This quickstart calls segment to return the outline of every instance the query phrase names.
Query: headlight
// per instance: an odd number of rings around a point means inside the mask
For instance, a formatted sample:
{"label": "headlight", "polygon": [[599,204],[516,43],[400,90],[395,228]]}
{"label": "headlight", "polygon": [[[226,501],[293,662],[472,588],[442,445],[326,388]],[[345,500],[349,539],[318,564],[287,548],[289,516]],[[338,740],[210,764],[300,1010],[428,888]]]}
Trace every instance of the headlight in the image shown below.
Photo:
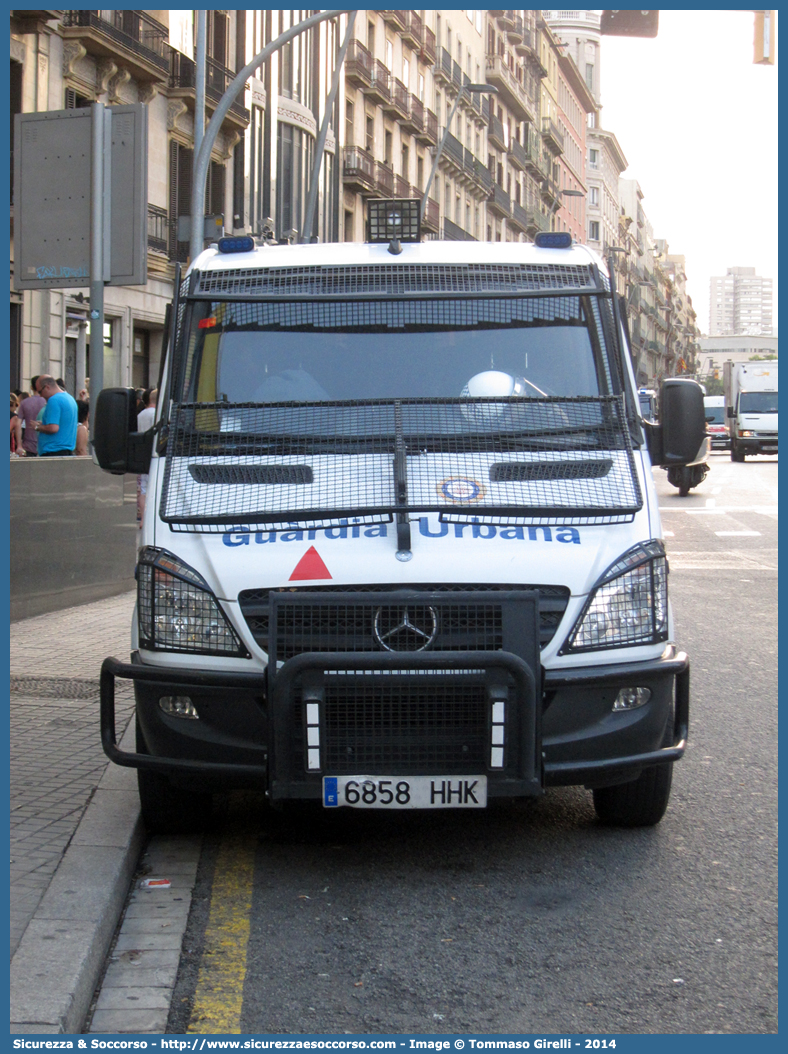
{"label": "headlight", "polygon": [[750,430],[739,430],[738,435],[740,437],[752,437],[755,433]]}
{"label": "headlight", "polygon": [[668,569],[663,542],[656,540],[633,547],[608,569],[595,587],[566,643],[561,649],[562,653],[656,643],[666,641],[668,633],[667,579]]}
{"label": "headlight", "polygon": [[193,569],[167,551],[147,546],[140,553],[138,564],[138,617],[140,646],[152,650],[247,656],[247,651],[229,623],[204,579]]}

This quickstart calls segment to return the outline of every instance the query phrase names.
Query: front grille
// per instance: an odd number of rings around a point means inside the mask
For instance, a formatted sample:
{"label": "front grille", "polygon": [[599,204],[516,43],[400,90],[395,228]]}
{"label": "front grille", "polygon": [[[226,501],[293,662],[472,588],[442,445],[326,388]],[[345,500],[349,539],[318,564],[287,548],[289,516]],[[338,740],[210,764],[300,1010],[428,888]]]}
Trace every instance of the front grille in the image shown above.
{"label": "front grille", "polygon": [[[332,603],[331,594],[337,592],[335,587],[309,586],[308,593],[325,595],[325,602],[304,604],[290,603],[279,611],[276,641],[270,641],[270,594],[277,591],[254,589],[242,591],[238,598],[241,611],[258,645],[266,652],[283,661],[305,652],[366,652],[387,650],[380,642],[402,619],[403,602],[389,605],[361,601],[357,604]],[[408,589],[423,595],[408,604],[408,620],[418,629],[411,632],[406,628],[398,634],[397,651],[420,650],[425,644],[424,633],[435,635],[428,645],[429,650],[459,651],[476,650],[499,650],[504,647],[502,608],[488,597],[482,603],[452,602],[452,594],[460,592],[539,590],[539,643],[542,648],[553,638],[568,603],[569,589],[561,586],[523,585],[435,585],[348,587],[360,594]],[[277,592],[296,595],[299,591],[288,588]],[[425,600],[424,593],[440,595]]]}
{"label": "front grille", "polygon": [[[321,749],[324,771],[337,775],[405,775],[423,773],[450,775],[486,771],[489,752],[489,707],[481,677],[468,674],[464,679],[470,683],[445,683],[441,677],[409,678],[406,691],[399,676],[356,676],[325,684]],[[301,702],[293,707],[293,734],[294,760],[298,769],[305,769]]]}

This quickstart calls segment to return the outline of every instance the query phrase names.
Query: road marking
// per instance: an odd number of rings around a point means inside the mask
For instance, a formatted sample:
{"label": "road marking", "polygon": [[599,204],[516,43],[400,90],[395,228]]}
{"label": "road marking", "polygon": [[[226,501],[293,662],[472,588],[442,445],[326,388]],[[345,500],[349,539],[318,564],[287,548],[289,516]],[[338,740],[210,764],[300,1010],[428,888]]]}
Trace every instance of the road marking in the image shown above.
{"label": "road marking", "polygon": [[777,515],[779,506],[775,505],[741,506],[719,506],[712,509],[703,508],[699,509],[693,508],[687,508],[685,505],[659,506],[659,512],[681,512],[686,514],[713,513],[711,514],[726,513],[743,513],[750,512],[765,515]]}
{"label": "road marking", "polygon": [[707,508],[713,508],[717,506],[716,498],[710,498],[706,500],[706,504]]}
{"label": "road marking", "polygon": [[731,531],[714,531],[715,535],[719,537],[757,537],[761,536],[761,532],[750,530],[735,530]]}
{"label": "road marking", "polygon": [[193,1007],[188,1029],[188,1033],[235,1034],[241,1033],[241,1016],[251,915],[254,869],[255,842],[240,831],[229,830],[218,851],[211,889],[211,901]]}
{"label": "road marking", "polygon": [[674,532],[665,530],[664,529],[663,533],[665,537],[673,537],[675,536]]}

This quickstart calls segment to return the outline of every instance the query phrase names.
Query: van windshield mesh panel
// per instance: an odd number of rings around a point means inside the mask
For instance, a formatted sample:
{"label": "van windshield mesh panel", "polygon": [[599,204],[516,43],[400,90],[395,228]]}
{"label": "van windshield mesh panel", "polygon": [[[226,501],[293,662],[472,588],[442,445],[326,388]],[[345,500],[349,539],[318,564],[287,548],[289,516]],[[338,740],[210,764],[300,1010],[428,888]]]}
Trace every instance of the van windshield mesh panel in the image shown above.
{"label": "van windshield mesh panel", "polygon": [[[265,276],[290,295],[299,280],[304,290],[327,292],[330,278],[346,294],[348,283],[378,290],[396,277],[400,299],[189,300],[169,430],[160,515],[175,531],[286,530],[294,525],[332,526],[351,516],[357,522],[378,523],[436,511],[442,518],[528,524],[620,522],[642,507],[618,370],[605,340],[610,303],[589,288],[590,268],[539,267],[433,268],[428,286],[470,284],[500,294],[415,298],[401,294],[418,269],[315,268]],[[528,281],[537,289],[571,287],[562,295],[499,295]]]}

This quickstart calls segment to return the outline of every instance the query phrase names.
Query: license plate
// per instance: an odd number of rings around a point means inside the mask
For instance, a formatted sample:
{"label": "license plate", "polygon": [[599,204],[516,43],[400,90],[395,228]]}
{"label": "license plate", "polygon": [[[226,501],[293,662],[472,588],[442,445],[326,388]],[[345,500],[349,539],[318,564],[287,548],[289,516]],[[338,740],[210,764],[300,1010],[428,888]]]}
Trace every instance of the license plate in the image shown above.
{"label": "license plate", "polygon": [[778,447],[774,445],[762,444],[762,451],[766,453],[769,452],[777,452]]}
{"label": "license plate", "polygon": [[323,803],[326,808],[349,806],[354,808],[387,809],[483,808],[487,805],[487,777],[478,775],[468,776],[445,776],[375,777],[359,775],[355,776],[323,777]]}

